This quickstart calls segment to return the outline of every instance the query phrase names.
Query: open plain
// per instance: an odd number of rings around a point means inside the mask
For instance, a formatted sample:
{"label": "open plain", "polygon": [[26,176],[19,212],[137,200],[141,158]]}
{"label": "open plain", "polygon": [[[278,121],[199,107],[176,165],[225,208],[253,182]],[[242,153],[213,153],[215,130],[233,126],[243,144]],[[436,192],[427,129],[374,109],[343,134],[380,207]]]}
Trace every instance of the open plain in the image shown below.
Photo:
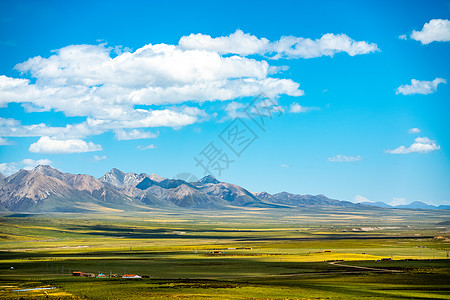
{"label": "open plain", "polygon": [[[0,219],[0,298],[5,299],[187,299],[357,299],[369,297],[373,299],[446,299],[450,298],[449,215],[447,210],[430,210],[368,209],[350,212],[333,208],[329,210],[325,207],[320,209],[307,208],[294,210],[252,209],[239,210],[201,211],[184,210],[168,211],[157,209],[141,213],[123,214],[4,214]],[[104,273],[104,278],[72,276],[75,271],[98,275]],[[123,274],[134,274],[144,277],[139,279],[122,279]]]}

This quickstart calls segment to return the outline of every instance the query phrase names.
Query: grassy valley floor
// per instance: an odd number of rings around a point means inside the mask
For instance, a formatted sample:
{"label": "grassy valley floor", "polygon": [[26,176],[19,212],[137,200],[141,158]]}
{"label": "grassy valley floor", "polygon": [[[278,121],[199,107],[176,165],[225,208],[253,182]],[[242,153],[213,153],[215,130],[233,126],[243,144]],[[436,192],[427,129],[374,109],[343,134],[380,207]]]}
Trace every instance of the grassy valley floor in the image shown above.
{"label": "grassy valley floor", "polygon": [[[303,209],[295,210],[189,211],[174,211],[155,210],[147,213],[106,215],[102,214],[6,214],[0,218],[0,299],[253,299],[450,299],[450,238],[448,221],[450,217],[448,211],[368,210],[349,212],[324,209],[317,211]],[[110,278],[83,278],[71,276],[74,271],[103,274]],[[122,274],[139,274],[143,279],[121,279]]]}

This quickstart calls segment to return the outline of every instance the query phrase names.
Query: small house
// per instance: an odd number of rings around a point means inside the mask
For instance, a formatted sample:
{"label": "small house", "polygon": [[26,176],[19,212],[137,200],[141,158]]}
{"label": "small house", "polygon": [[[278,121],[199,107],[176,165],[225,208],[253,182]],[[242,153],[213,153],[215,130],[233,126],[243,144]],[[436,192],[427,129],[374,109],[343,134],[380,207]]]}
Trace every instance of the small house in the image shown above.
{"label": "small house", "polygon": [[95,274],[93,273],[87,273],[78,271],[74,271],[72,274],[72,276],[81,277],[95,277]]}
{"label": "small house", "polygon": [[124,279],[141,279],[142,277],[136,274],[126,274],[121,277]]}

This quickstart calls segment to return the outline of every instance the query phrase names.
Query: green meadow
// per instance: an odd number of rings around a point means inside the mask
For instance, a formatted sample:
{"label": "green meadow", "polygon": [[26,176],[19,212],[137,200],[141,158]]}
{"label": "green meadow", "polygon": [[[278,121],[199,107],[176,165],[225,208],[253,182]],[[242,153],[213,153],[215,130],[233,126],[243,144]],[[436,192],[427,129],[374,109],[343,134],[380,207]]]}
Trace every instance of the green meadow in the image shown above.
{"label": "green meadow", "polygon": [[[450,299],[450,261],[448,254],[450,249],[449,212],[445,210],[365,210],[349,212],[335,208],[321,209],[304,208],[287,210],[249,209],[244,210],[198,211],[183,210],[173,211],[155,210],[140,213],[44,214],[4,214],[0,218],[0,299],[253,299]],[[103,274],[110,278],[83,278],[71,276],[74,271]],[[122,274],[139,274],[143,279],[121,279]]]}

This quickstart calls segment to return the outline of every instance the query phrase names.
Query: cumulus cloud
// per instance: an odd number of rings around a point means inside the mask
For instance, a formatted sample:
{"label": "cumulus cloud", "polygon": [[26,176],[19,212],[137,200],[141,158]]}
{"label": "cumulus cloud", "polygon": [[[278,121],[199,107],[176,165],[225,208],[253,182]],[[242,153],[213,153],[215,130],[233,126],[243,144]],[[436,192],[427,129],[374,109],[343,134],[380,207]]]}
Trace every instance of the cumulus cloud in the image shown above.
{"label": "cumulus cloud", "polygon": [[372,53],[379,50],[376,44],[363,41],[356,41],[344,34],[333,34],[329,33],[324,35],[319,39],[314,40],[307,38],[297,37],[291,36],[283,37],[272,45],[272,50],[275,54],[272,59],[289,58],[287,59],[304,58],[312,58],[324,56],[333,56],[337,53],[344,52],[351,56]]}
{"label": "cumulus cloud", "polygon": [[1,163],[0,164],[0,173],[1,173],[8,176],[17,172],[21,169],[31,170],[32,169],[38,165],[51,165],[52,161],[48,159],[41,159],[37,160],[31,159],[25,159],[19,162]]}
{"label": "cumulus cloud", "polygon": [[399,39],[403,40],[407,40],[407,35],[405,34],[402,35],[401,36],[400,34]]}
{"label": "cumulus cloud", "polygon": [[422,131],[418,128],[412,128],[407,131],[411,134],[417,133],[419,133]]}
{"label": "cumulus cloud", "polygon": [[[54,128],[45,124],[24,125],[14,119],[0,119],[0,137],[24,137],[28,136],[47,137],[47,142],[66,140],[79,140],[109,131],[115,132],[118,139],[147,138],[153,136],[143,128],[156,127],[167,127],[178,128],[199,122],[207,118],[206,113],[195,107],[179,106],[188,103],[192,106],[207,101],[228,101],[246,97],[254,97],[262,93],[276,100],[281,94],[296,97],[304,95],[299,83],[290,79],[270,77],[275,73],[282,71],[285,67],[270,66],[264,58],[309,58],[321,56],[331,56],[342,51],[352,56],[378,51],[377,44],[361,41],[356,41],[343,34],[326,34],[315,40],[298,37],[283,37],[273,42],[238,30],[227,36],[213,38],[203,34],[192,34],[181,38],[178,45],[162,44],[147,44],[133,52],[125,47],[110,47],[105,44],[93,45],[72,45],[55,50],[50,57],[36,56],[16,65],[15,69],[22,73],[21,79],[0,75],[0,108],[12,102],[21,103],[27,112],[50,111],[62,112],[67,116],[79,116],[87,118],[84,122]],[[30,149],[37,149],[39,141]]]}
{"label": "cumulus cloud", "polygon": [[301,113],[308,112],[313,110],[317,110],[320,108],[316,107],[313,107],[303,106],[297,103],[292,103],[290,106],[289,112],[294,113]]}
{"label": "cumulus cloud", "polygon": [[[265,60],[235,56],[222,56],[222,51],[213,51],[201,49],[188,49],[180,45],[148,44],[132,52],[126,49],[118,53],[113,48],[101,45],[72,45],[56,50],[53,55],[47,58],[39,56],[31,58],[24,62],[17,64],[15,68],[25,75],[29,74],[35,80],[0,76],[0,107],[12,102],[22,103],[27,112],[59,110],[67,116],[78,116],[87,117],[87,122],[63,127],[50,127],[45,124],[36,124],[24,126],[15,125],[14,131],[7,128],[0,128],[0,135],[7,136],[48,136],[60,138],[82,138],[90,134],[95,135],[111,130],[144,128],[149,127],[169,127],[178,128],[201,121],[205,112],[195,108],[180,110],[175,105],[187,102],[225,101],[243,97],[253,97],[264,91],[268,97],[276,98],[280,95],[300,96],[304,93],[299,88],[299,84],[289,79],[275,78],[269,77],[274,71]],[[234,39],[241,39],[240,33],[236,32]],[[149,109],[135,108],[139,105],[153,108]],[[160,105],[167,105],[165,109],[154,109]],[[246,37],[255,38],[242,33]]]}
{"label": "cumulus cloud", "polygon": [[27,79],[19,79],[0,76],[0,97],[3,103],[14,101],[32,104],[47,110],[54,109],[70,116],[89,116],[102,119],[117,119],[123,111],[128,112],[136,105],[162,105],[182,103],[188,101],[200,102],[218,100],[230,100],[240,97],[254,96],[264,90],[271,98],[283,94],[294,96],[300,95],[299,84],[289,79],[268,78],[269,64],[265,61],[236,56],[225,57],[216,52],[204,50],[187,50],[175,45],[159,44],[155,45],[149,44],[132,52],[128,52],[112,57],[112,49],[101,43],[101,45],[71,45],[55,51],[55,54],[48,58],[34,57],[16,66],[17,70],[29,74],[37,80],[34,85]]}
{"label": "cumulus cloud", "polygon": [[101,151],[102,147],[99,145],[79,139],[71,139],[61,140],[47,136],[43,136],[36,142],[30,145],[29,151],[35,153],[61,154],[62,153],[79,153],[97,151]]}
{"label": "cumulus cloud", "polygon": [[156,149],[155,148],[157,147],[153,144],[148,144],[150,145],[141,145],[137,146],[137,149],[142,150]]}
{"label": "cumulus cloud", "polygon": [[48,159],[41,159],[37,160],[29,159],[26,159],[22,160],[23,169],[30,170],[39,165],[51,165],[52,163],[52,161]]}
{"label": "cumulus cloud", "polygon": [[272,42],[265,38],[258,38],[252,35],[243,33],[240,29],[228,36],[213,38],[211,36],[202,34],[193,34],[181,38],[179,42],[180,46],[186,49],[198,49],[212,51],[223,54],[237,54],[245,56],[252,54],[271,55],[270,58],[275,59],[286,58],[284,59],[307,58],[311,58],[323,56],[332,56],[337,53],[344,52],[352,56],[375,52],[379,50],[376,44],[363,41],[356,41],[344,34],[333,34],[329,33],[325,34],[319,39],[314,39],[300,37],[288,36],[281,37],[280,40]]}
{"label": "cumulus cloud", "polygon": [[154,133],[152,132],[135,129],[129,130],[117,129],[119,130],[115,130],[116,138],[118,140],[129,140],[142,139],[157,138],[159,134],[160,133]]}
{"label": "cumulus cloud", "polygon": [[446,80],[442,78],[437,78],[432,81],[422,81],[414,79],[411,80],[411,85],[403,85],[397,88],[396,93],[396,94],[409,95],[420,94],[425,95],[433,93],[437,91],[437,88],[440,83],[446,83]]}
{"label": "cumulus cloud", "polygon": [[353,199],[355,200],[353,201],[357,203],[364,202],[373,202],[368,199],[360,195],[356,195]]}
{"label": "cumulus cloud", "polygon": [[408,203],[407,204],[407,200],[406,198],[398,197],[394,197],[388,204],[392,206],[403,205],[407,205]]}
{"label": "cumulus cloud", "polygon": [[185,49],[202,49],[212,51],[223,54],[227,54],[231,53],[246,56],[252,54],[265,53],[270,43],[269,39],[263,38],[260,39],[253,35],[244,33],[242,30],[236,30],[236,32],[229,35],[229,36],[213,38],[209,35],[205,35],[200,33],[182,37],[179,42],[179,45]]}
{"label": "cumulus cloud", "polygon": [[428,44],[432,42],[441,41],[450,41],[450,21],[445,19],[433,19],[426,23],[425,23],[421,31],[416,31],[414,30],[410,36],[412,40],[413,39],[419,41],[423,44]]}
{"label": "cumulus cloud", "polygon": [[362,160],[362,157],[360,156],[352,156],[340,155],[336,155],[336,156],[328,158],[328,161],[337,162],[352,162]]}
{"label": "cumulus cloud", "polygon": [[399,154],[420,153],[427,153],[441,149],[440,148],[440,146],[436,144],[436,142],[426,137],[417,137],[412,145],[408,147],[402,146],[392,150],[386,150],[386,153],[395,154]]}

